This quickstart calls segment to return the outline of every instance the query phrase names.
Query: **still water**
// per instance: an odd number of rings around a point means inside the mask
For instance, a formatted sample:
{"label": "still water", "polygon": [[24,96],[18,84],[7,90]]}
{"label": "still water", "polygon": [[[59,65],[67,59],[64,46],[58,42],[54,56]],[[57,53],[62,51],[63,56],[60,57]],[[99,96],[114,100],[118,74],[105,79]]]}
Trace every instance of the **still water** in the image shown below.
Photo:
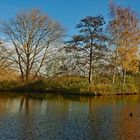
{"label": "still water", "polygon": [[[123,96],[115,97],[89,97],[67,96],[60,96],[48,95],[43,99],[38,99],[25,95],[12,96],[6,95],[0,95],[0,140],[140,140],[140,97],[135,95],[136,96],[129,96],[121,97]],[[129,112],[133,112],[133,117],[129,117]]]}

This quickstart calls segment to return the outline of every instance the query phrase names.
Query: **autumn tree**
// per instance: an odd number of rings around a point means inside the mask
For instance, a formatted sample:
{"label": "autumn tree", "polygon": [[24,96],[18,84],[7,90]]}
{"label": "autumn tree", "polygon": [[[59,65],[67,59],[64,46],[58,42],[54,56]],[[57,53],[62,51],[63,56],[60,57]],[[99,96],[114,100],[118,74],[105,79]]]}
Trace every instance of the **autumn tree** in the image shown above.
{"label": "autumn tree", "polygon": [[87,67],[89,80],[89,83],[91,83],[93,79],[93,71],[95,67],[95,63],[97,62],[104,57],[104,53],[106,50],[105,44],[106,38],[105,33],[104,35],[104,30],[103,30],[105,22],[103,16],[99,15],[101,16],[88,16],[82,19],[78,25],[77,24],[76,29],[78,29],[78,34],[73,36],[71,41],[69,42],[71,48],[78,51],[79,63],[78,61],[77,65],[81,65],[81,67]]}
{"label": "autumn tree", "polygon": [[133,11],[129,8],[125,8],[118,6],[117,6],[112,3],[110,6],[111,21],[109,23],[109,28],[113,44],[115,46],[114,53],[114,65],[115,63],[114,71],[114,75],[116,72],[116,68],[119,66],[123,71],[123,84],[124,82],[125,84],[127,71],[136,72],[138,71],[138,60],[137,56],[138,52],[138,46],[140,42],[140,35],[139,20],[137,17],[137,16],[134,11]]}
{"label": "autumn tree", "polygon": [[49,17],[38,10],[33,10],[29,12],[23,12],[19,13],[16,17],[12,19],[7,21],[3,21],[1,24],[1,28],[3,32],[6,36],[7,41],[11,42],[10,51],[6,52],[10,55],[10,59],[20,71],[23,82],[28,83],[31,78],[36,78],[39,72],[41,72],[42,67],[43,67],[48,64],[46,64],[46,60],[48,56],[48,50],[50,47],[54,47],[57,43],[61,41],[64,31],[60,24],[54,21]]}
{"label": "autumn tree", "polygon": [[14,80],[18,77],[16,72],[13,68],[12,70],[11,64],[12,66],[12,62],[10,61],[9,61],[8,57],[9,59],[9,55],[7,53],[5,45],[4,46],[2,39],[0,42],[0,81],[4,80],[11,81],[9,80]]}
{"label": "autumn tree", "polygon": [[2,41],[0,41],[0,71],[3,71],[4,69],[9,67],[11,63],[11,62],[8,61],[8,59],[9,55],[7,54],[6,49]]}

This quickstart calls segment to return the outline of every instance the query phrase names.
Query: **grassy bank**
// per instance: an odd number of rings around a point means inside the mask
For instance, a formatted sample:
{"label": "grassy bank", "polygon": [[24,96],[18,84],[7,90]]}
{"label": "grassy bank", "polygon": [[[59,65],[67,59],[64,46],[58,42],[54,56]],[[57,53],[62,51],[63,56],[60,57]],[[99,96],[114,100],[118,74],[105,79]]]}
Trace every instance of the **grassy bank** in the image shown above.
{"label": "grassy bank", "polygon": [[20,83],[22,82],[16,81],[11,81],[3,80],[5,81],[0,81],[0,91],[5,91],[24,92],[43,92],[56,93],[63,94],[90,95],[117,95],[138,94],[140,93],[140,87],[139,82],[140,84],[140,80],[139,76],[127,76],[126,81],[128,81],[124,84],[122,84],[122,80],[121,77],[117,76],[115,84],[112,84],[112,80],[111,77],[97,77],[93,79],[95,79],[90,85],[87,78],[75,76],[63,76],[61,77],[57,77],[47,78],[42,80],[38,80],[33,82],[31,82],[27,85]]}

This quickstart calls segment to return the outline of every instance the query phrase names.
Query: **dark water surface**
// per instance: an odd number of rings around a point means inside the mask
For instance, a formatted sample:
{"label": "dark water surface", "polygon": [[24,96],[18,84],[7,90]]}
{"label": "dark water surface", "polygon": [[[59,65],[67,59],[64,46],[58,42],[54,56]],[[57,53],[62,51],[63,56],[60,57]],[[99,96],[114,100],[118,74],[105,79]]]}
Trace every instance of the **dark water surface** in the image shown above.
{"label": "dark water surface", "polygon": [[[67,96],[69,97],[49,95],[44,99],[40,99],[40,100],[24,95],[13,96],[13,97],[5,95],[0,95],[0,140],[140,140],[140,96],[132,96],[106,97],[89,97]],[[133,117],[129,117],[129,112],[133,112]]]}

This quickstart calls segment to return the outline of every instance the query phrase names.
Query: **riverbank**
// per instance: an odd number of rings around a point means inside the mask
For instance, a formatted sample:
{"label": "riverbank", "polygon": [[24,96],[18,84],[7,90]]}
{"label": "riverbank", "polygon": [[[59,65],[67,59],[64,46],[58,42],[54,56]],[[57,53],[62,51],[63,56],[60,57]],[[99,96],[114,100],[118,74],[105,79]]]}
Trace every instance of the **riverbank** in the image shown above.
{"label": "riverbank", "polygon": [[135,81],[136,79],[132,77],[127,77],[127,83],[123,84],[121,83],[121,79],[118,78],[115,84],[112,84],[110,78],[111,77],[104,77],[96,78],[96,82],[95,80],[94,82],[89,84],[88,79],[84,77],[72,76],[64,76],[60,77],[53,77],[44,79],[40,79],[29,83],[30,84],[23,84],[22,82],[18,81],[0,81],[0,91],[3,92],[10,92],[29,93],[43,93],[47,94],[51,93],[52,94],[68,95],[72,95],[91,96],[101,96],[108,95],[106,96],[115,95],[138,95],[140,92],[140,87],[138,83],[140,83]]}
{"label": "riverbank", "polygon": [[89,94],[91,93],[83,94],[79,94],[71,93],[71,94],[59,92],[19,92],[9,91],[11,92],[3,91],[5,92],[0,91],[0,97],[5,98],[9,97],[10,98],[17,98],[19,97],[29,99],[43,100],[46,99],[56,99],[60,97],[63,98],[67,99],[78,100],[82,98],[86,99],[89,98],[110,98],[115,99],[127,97],[132,96],[132,97],[136,97],[140,95],[140,94],[109,94],[105,95],[101,94]]}

